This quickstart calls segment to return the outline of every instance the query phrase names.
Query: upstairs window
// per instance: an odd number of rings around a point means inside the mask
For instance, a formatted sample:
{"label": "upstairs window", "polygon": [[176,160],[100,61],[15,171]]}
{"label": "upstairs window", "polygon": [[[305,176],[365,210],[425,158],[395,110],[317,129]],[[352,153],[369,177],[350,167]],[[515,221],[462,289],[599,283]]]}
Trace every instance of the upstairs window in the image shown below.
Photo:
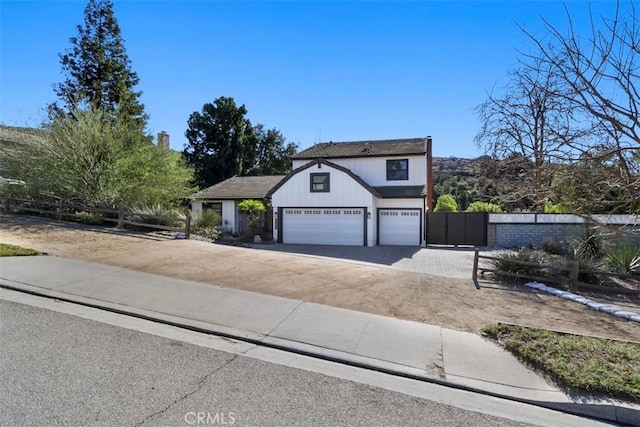
{"label": "upstairs window", "polygon": [[386,166],[387,172],[387,181],[408,180],[408,159],[393,159],[391,160],[387,160]]}
{"label": "upstairs window", "polygon": [[330,192],[330,186],[329,173],[310,173],[310,192]]}

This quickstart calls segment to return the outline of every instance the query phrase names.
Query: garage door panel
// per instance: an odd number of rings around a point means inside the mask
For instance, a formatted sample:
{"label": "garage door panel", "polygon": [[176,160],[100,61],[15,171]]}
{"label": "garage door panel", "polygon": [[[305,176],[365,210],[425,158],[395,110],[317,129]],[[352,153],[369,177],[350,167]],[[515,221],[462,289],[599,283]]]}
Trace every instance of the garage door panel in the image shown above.
{"label": "garage door panel", "polygon": [[303,208],[292,209],[286,208],[283,212],[283,243],[309,244],[348,245],[361,246],[364,241],[364,208],[337,208],[333,209]]}
{"label": "garage door panel", "polygon": [[421,217],[419,209],[381,209],[378,216],[379,220],[379,245],[420,246],[422,241],[421,234]]}

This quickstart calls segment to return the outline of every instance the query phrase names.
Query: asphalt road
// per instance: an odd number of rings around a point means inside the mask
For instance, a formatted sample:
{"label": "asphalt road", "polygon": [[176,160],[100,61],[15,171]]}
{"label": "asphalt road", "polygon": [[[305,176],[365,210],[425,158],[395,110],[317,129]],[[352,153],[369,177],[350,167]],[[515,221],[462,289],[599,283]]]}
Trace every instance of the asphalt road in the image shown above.
{"label": "asphalt road", "polygon": [[[324,366],[330,362],[311,361],[301,356],[265,354],[264,359],[273,359],[276,363],[241,356],[243,344],[143,321],[54,301],[2,291],[0,304],[0,425],[103,425],[107,426],[270,425],[313,425],[518,426],[530,425],[513,420],[527,420],[542,425],[578,425],[585,420],[541,409],[457,391],[454,398],[446,388],[435,389],[435,395],[458,403],[454,406],[419,397],[421,390],[436,386],[386,377],[382,374],[366,372],[353,368]],[[510,419],[459,408],[487,408],[486,412],[503,414]],[[231,352],[217,350],[209,347],[229,348]],[[306,366],[303,370],[292,366]]]}

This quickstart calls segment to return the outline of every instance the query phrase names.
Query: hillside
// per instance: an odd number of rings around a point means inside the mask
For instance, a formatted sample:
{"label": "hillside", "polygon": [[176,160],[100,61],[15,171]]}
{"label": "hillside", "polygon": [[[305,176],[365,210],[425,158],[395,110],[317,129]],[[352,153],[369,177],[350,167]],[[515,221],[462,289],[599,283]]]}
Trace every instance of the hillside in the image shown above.
{"label": "hillside", "polygon": [[455,175],[464,176],[469,176],[478,172],[478,167],[479,159],[475,159],[454,157],[433,157],[433,170],[434,174],[443,172],[447,172]]}
{"label": "hillside", "polygon": [[515,211],[530,208],[533,203],[530,192],[530,183],[526,180],[525,166],[521,163],[498,161],[485,156],[472,159],[452,157],[434,157],[433,162],[434,194],[434,201],[442,194],[452,194],[458,203],[460,211],[466,209],[470,203],[475,201],[490,202],[500,205],[504,210]]}
{"label": "hillside", "polygon": [[11,165],[10,160],[11,154],[15,154],[15,150],[22,145],[35,141],[43,141],[46,135],[44,131],[39,129],[22,127],[15,127],[0,125],[0,187],[4,187],[7,183],[16,183],[22,181],[17,181],[7,178],[7,174],[6,167]]}
{"label": "hillside", "polygon": [[34,139],[40,140],[44,139],[45,135],[45,131],[36,128],[18,127],[0,125],[0,143],[22,143],[35,140]]}

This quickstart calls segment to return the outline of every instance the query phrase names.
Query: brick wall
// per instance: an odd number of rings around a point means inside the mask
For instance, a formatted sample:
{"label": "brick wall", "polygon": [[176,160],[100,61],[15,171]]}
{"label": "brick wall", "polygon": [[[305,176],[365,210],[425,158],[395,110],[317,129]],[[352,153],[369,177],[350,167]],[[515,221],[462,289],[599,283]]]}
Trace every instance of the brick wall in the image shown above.
{"label": "brick wall", "polygon": [[[505,248],[535,246],[540,246],[544,241],[568,242],[573,239],[584,235],[586,229],[585,218],[576,215],[566,214],[490,214],[488,228],[488,246]],[[599,222],[639,233],[638,238],[626,237],[632,240],[640,240],[640,217],[631,215],[601,215],[593,218]]]}
{"label": "brick wall", "polygon": [[504,247],[539,246],[546,241],[552,241],[565,243],[569,241],[573,238],[584,236],[585,228],[584,224],[535,224],[497,224],[495,228],[495,246]]}

